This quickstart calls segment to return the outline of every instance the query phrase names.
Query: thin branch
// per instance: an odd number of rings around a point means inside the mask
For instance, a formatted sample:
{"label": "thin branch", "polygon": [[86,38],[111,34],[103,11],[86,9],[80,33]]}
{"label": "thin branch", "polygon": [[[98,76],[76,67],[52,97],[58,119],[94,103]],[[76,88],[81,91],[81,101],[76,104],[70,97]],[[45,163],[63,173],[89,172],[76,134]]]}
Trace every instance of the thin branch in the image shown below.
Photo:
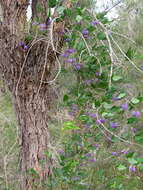
{"label": "thin branch", "polygon": [[123,0],[120,0],[120,1],[116,3],[111,7],[107,10],[105,10],[106,13],[110,12],[113,8],[117,7],[119,4],[123,2]]}

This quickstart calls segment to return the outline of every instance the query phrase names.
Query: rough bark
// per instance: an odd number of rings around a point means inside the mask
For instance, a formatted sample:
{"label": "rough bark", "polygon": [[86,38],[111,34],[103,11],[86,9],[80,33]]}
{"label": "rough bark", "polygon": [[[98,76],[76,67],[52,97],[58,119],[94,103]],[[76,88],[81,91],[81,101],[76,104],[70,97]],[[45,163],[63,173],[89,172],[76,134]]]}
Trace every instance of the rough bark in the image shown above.
{"label": "rough bark", "polygon": [[27,91],[25,95],[25,89],[22,94],[16,95],[14,97],[14,102],[21,133],[21,138],[20,136],[21,144],[20,142],[21,148],[21,161],[20,168],[22,172],[23,179],[22,180],[22,190],[26,189],[30,190],[31,189],[41,189],[44,182],[51,173],[51,163],[49,159],[46,155],[46,153],[48,150],[48,146],[50,142],[49,136],[48,125],[48,117],[47,110],[50,110],[49,104],[50,96],[50,91],[48,85],[43,85],[40,90],[38,97],[37,92],[38,90],[37,85],[28,84],[26,85]]}
{"label": "rough bark", "polygon": [[[53,109],[52,104],[55,99],[55,95],[51,89],[51,83],[48,83],[55,77],[56,66],[56,62],[58,58],[58,52],[60,51],[63,44],[63,38],[60,32],[63,31],[63,24],[61,23],[54,24],[54,28],[52,28],[52,37],[50,31],[44,39],[36,37],[31,43],[29,49],[24,49],[19,43],[24,39],[25,35],[24,31],[26,22],[26,11],[29,1],[27,0],[0,0],[3,11],[3,21],[0,27],[0,75],[7,85],[12,95],[15,109],[20,131],[20,143],[21,149],[20,153],[21,161],[21,170],[23,174],[22,186],[22,190],[26,190],[43,189],[41,185],[40,185],[51,172],[51,164],[45,154],[48,149],[49,140],[48,123],[49,118],[48,113]],[[40,14],[42,22],[46,22],[47,0],[36,0],[44,7],[44,13]],[[37,5],[33,5],[33,18],[37,15],[35,7]],[[31,171],[36,172],[29,175],[30,170]]]}

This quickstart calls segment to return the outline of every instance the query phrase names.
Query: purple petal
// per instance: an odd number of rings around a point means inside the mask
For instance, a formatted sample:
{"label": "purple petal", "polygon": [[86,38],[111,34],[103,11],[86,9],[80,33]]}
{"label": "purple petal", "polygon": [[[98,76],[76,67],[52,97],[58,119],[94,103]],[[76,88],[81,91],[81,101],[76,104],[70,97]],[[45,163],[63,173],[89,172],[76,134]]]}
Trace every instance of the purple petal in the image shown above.
{"label": "purple petal", "polygon": [[98,161],[94,158],[92,159],[90,159],[89,162],[94,162]]}
{"label": "purple petal", "polygon": [[80,70],[82,65],[80,64],[74,64],[74,68],[77,70]]}
{"label": "purple petal", "polygon": [[29,48],[26,44],[24,47],[25,51],[26,50]]}
{"label": "purple petal", "polygon": [[110,127],[112,128],[116,128],[120,125],[117,123],[116,123],[110,122]]}
{"label": "purple petal", "polygon": [[68,49],[64,52],[71,54],[76,52],[77,51],[73,48],[69,48],[71,49]]}
{"label": "purple petal", "polygon": [[91,24],[93,26],[100,24],[99,23],[99,21],[95,20],[96,21],[92,21]]}
{"label": "purple petal", "polygon": [[76,62],[76,58],[70,58],[66,60],[65,61],[65,62],[70,63],[75,63]]}
{"label": "purple petal", "polygon": [[112,152],[113,157],[114,156],[117,156],[119,154],[116,152]]}
{"label": "purple petal", "polygon": [[89,33],[90,32],[86,29],[83,29],[82,32],[83,35],[88,35]]}
{"label": "purple petal", "polygon": [[95,119],[96,117],[97,119],[97,114],[95,113],[87,113],[87,115]]}
{"label": "purple petal", "polygon": [[97,121],[96,119],[96,124],[100,124],[98,125],[105,123],[105,119],[98,119]]}
{"label": "purple petal", "polygon": [[139,111],[133,111],[132,114],[134,117],[140,117],[141,116],[141,112]]}
{"label": "purple petal", "polygon": [[131,165],[130,167],[129,165],[129,171],[131,172],[135,172],[136,171],[136,167]]}

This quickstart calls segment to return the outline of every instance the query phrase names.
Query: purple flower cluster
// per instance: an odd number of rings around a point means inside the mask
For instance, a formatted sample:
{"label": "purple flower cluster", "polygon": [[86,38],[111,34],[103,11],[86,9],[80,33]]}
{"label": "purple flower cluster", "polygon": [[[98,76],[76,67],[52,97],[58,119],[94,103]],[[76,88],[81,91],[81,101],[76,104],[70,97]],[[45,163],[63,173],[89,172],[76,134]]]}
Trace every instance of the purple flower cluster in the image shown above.
{"label": "purple flower cluster", "polygon": [[25,50],[27,50],[29,47],[28,46],[23,43],[25,42],[19,42],[19,46],[20,46]]}
{"label": "purple flower cluster", "polygon": [[100,118],[102,119],[97,119],[96,122],[97,125],[100,125],[105,123],[106,121],[107,120]]}
{"label": "purple flower cluster", "polygon": [[138,117],[136,118],[141,117],[141,112],[139,111],[132,111],[132,116],[136,117]]}
{"label": "purple flower cluster", "polygon": [[124,154],[128,154],[130,152],[127,150],[121,150],[121,153]]}
{"label": "purple flower cluster", "polygon": [[89,36],[89,31],[87,29],[83,29],[82,31],[82,35],[83,33],[84,38],[88,38]]}
{"label": "purple flower cluster", "polygon": [[84,155],[88,158],[89,163],[90,162],[96,162],[96,158],[93,156],[95,156],[94,153],[88,153]]}
{"label": "purple flower cluster", "polygon": [[81,64],[77,63],[76,62],[76,58],[69,58],[70,55],[76,52],[76,49],[72,48],[68,48],[70,49],[65,50],[63,54],[60,55],[68,59],[65,60],[66,63],[70,63],[73,64],[74,69],[76,70],[80,70],[82,66]]}
{"label": "purple flower cluster", "polygon": [[95,113],[88,112],[87,115],[92,118],[95,119],[97,118],[97,114]]}
{"label": "purple flower cluster", "polygon": [[125,155],[129,153],[129,151],[127,150],[122,150],[118,152],[114,152],[110,153],[114,156],[117,156],[122,154],[126,154]]}
{"label": "purple flower cluster", "polygon": [[72,54],[76,52],[76,49],[72,48],[70,48],[66,50],[65,51],[62,55],[61,53],[61,56],[66,57],[68,57]]}
{"label": "purple flower cluster", "polygon": [[136,166],[131,165],[130,167],[129,165],[129,171],[132,172],[136,172]]}

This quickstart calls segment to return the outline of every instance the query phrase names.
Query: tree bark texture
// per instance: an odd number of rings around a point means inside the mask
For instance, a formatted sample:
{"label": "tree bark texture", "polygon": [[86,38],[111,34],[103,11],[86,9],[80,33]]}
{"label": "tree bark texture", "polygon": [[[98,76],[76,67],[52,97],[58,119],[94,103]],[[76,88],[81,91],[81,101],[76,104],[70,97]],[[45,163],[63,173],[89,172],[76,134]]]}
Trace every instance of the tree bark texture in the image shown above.
{"label": "tree bark texture", "polygon": [[[29,44],[29,49],[25,49],[23,45],[19,45],[25,38],[26,11],[29,1],[27,0],[0,0],[0,5],[2,6],[3,14],[3,21],[0,25],[0,75],[7,85],[11,93],[20,130],[20,143],[21,149],[20,153],[21,163],[21,170],[23,175],[22,184],[22,190],[37,190],[41,189],[44,190],[40,184],[45,180],[47,176],[51,174],[51,162],[46,156],[45,152],[48,151],[49,139],[48,122],[49,118],[48,114],[53,108],[53,102],[55,99],[55,95],[51,87],[51,83],[48,81],[52,81],[56,74],[58,56],[63,44],[63,36],[58,34],[63,30],[63,23],[56,23],[49,29],[49,33],[43,37],[35,37],[33,41]],[[47,0],[38,0],[33,3],[33,20],[36,15],[41,16],[42,22],[46,22]],[[44,12],[39,15],[36,11],[35,7],[38,2],[43,8]],[[52,30],[52,36],[50,35]],[[29,173],[33,171],[34,173]]]}

